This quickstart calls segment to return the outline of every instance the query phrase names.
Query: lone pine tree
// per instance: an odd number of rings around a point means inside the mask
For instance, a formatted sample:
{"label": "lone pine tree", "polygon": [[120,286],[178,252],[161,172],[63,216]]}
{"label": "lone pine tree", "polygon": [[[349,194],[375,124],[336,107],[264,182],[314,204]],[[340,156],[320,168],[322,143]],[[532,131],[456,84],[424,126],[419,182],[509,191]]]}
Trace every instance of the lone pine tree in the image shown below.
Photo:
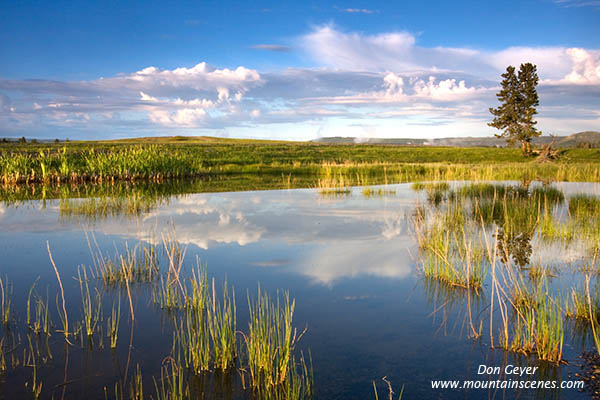
{"label": "lone pine tree", "polygon": [[536,108],[539,104],[539,98],[536,89],[539,80],[536,66],[530,63],[521,64],[517,75],[513,66],[508,66],[506,71],[503,75],[502,88],[496,95],[501,104],[498,108],[489,108],[490,112],[494,115],[494,119],[488,125],[503,131],[495,137],[504,137],[510,145],[519,141],[524,155],[531,155],[531,140],[542,133],[535,128],[537,122],[533,118],[537,113]]}

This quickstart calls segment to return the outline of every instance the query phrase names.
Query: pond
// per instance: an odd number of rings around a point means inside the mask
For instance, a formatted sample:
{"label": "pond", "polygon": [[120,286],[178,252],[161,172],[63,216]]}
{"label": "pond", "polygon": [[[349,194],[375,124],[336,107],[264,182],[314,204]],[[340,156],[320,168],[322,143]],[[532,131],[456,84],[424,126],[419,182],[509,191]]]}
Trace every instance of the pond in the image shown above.
{"label": "pond", "polygon": [[[2,380],[0,398],[128,398],[143,387],[143,398],[167,398],[177,384],[197,398],[286,398],[252,388],[255,378],[248,363],[251,312],[248,303],[260,308],[259,293],[268,293],[270,304],[292,305],[296,342],[292,351],[296,382],[318,399],[375,399],[374,384],[380,398],[387,398],[389,380],[396,397],[412,398],[590,398],[589,391],[567,388],[530,389],[523,383],[536,381],[577,382],[589,367],[586,362],[596,350],[590,327],[576,318],[571,299],[582,299],[586,283],[591,292],[590,313],[596,312],[597,251],[600,224],[595,213],[600,191],[598,184],[566,183],[532,183],[519,193],[520,182],[471,185],[465,181],[434,186],[403,184],[349,188],[333,191],[306,189],[166,195],[149,199],[92,197],[13,201],[0,205],[0,275],[2,279]],[[234,361],[222,372],[215,358],[195,370],[182,343],[190,340],[188,308],[185,297],[193,290],[190,278],[205,288],[205,307],[217,313],[235,305]],[[534,295],[553,299],[533,306],[535,325],[524,325],[522,331],[535,330],[540,335],[518,341],[510,296],[504,292],[518,287],[537,287]],[[459,199],[465,199],[455,236],[442,234],[453,229],[440,224],[442,248],[450,246],[444,257],[448,264],[467,263],[474,269],[442,275],[432,231]],[[558,362],[542,352],[540,306],[560,310],[561,349]],[[435,381],[480,381],[471,389],[432,389]],[[516,285],[499,272],[502,264],[511,264],[519,273]],[[511,331],[502,349],[503,306]],[[489,388],[489,381],[516,382],[517,388]],[[512,191],[535,204],[510,203]],[[139,269],[124,280],[118,265]],[[492,197],[493,211],[477,212]],[[509,216],[516,207],[532,218]],[[480,283],[472,270],[483,265]],[[572,199],[585,199],[585,205],[578,208]],[[212,347],[208,322],[206,347]],[[493,244],[504,237],[505,247]],[[494,187],[494,196],[483,193]],[[66,341],[64,315],[68,318]]]}

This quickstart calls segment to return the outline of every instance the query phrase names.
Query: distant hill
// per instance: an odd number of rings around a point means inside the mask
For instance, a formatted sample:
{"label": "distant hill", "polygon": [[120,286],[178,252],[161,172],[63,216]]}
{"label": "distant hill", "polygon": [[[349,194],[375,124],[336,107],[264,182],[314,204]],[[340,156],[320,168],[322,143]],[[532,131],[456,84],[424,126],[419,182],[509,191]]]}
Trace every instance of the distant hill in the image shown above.
{"label": "distant hill", "polygon": [[[462,137],[430,139],[404,138],[370,138],[366,139],[362,138],[346,137],[327,137],[314,140],[313,142],[335,144],[377,144],[407,146],[439,146],[462,147],[507,147],[505,139],[493,137]],[[581,147],[592,147],[596,148],[600,147],[600,132],[596,131],[587,131],[572,134],[568,136],[542,136],[534,139],[533,144],[538,146],[550,143],[554,140],[554,146],[566,148]]]}

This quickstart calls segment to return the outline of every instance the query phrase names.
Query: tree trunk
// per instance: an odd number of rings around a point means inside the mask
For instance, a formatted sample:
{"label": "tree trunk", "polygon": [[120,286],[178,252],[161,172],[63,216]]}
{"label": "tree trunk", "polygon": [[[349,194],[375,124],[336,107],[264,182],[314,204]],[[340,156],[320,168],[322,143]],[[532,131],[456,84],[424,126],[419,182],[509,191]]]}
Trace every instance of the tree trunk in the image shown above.
{"label": "tree trunk", "polygon": [[522,152],[524,156],[529,156],[531,153],[531,147],[530,142],[524,140],[520,143],[522,143]]}

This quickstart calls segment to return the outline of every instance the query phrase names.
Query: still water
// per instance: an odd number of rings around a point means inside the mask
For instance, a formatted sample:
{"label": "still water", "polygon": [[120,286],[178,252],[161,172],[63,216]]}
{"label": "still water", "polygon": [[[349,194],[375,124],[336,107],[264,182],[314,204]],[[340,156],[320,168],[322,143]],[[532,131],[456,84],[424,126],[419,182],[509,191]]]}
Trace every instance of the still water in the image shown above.
{"label": "still water", "polygon": [[[153,306],[151,291],[143,285],[132,285],[132,302],[136,322],[130,322],[128,300],[121,290],[122,313],[117,350],[109,350],[104,327],[104,343],[65,345],[58,314],[58,282],[48,254],[48,246],[64,283],[67,313],[73,321],[81,318],[81,292],[77,276],[78,266],[93,266],[90,248],[112,255],[143,243],[161,246],[161,236],[171,231],[186,248],[184,275],[197,263],[206,266],[208,277],[220,284],[225,281],[235,288],[238,330],[245,331],[248,323],[248,297],[256,296],[258,285],[270,294],[285,289],[295,301],[294,326],[305,333],[294,352],[311,355],[314,372],[314,387],[316,399],[374,399],[373,382],[377,385],[380,398],[387,398],[387,387],[382,377],[390,381],[397,396],[404,385],[403,399],[556,398],[589,398],[589,394],[572,389],[474,389],[468,390],[432,389],[432,380],[577,380],[583,350],[592,350],[590,342],[567,334],[563,352],[568,363],[558,366],[521,355],[490,349],[490,337],[469,338],[467,300],[471,315],[488,330],[489,295],[470,296],[445,290],[441,285],[423,279],[418,267],[419,251],[412,222],[417,205],[426,203],[426,195],[411,189],[410,184],[386,185],[383,195],[366,196],[362,188],[352,188],[350,193],[326,195],[311,189],[223,193],[203,193],[174,196],[134,215],[116,213],[100,216],[65,212],[60,200],[30,201],[0,205],[0,275],[12,286],[13,315],[11,325],[2,327],[6,363],[17,362],[3,373],[0,384],[0,399],[29,397],[34,367],[23,349],[35,349],[37,379],[43,383],[40,398],[115,398],[115,382],[130,378],[138,364],[143,374],[145,396],[156,398],[153,378],[160,377],[160,367],[171,352],[173,338],[165,311]],[[34,338],[30,347],[25,326],[28,291],[37,278],[36,289],[44,298],[48,290],[53,332],[49,339]],[[201,392],[208,398],[251,398],[234,371],[230,376],[209,378]],[[577,246],[537,249],[535,242],[533,257],[554,265],[578,259]],[[477,374],[480,364],[505,370],[506,365],[539,367],[533,375],[516,376]],[[554,184],[567,195],[600,192],[596,184]],[[95,283],[102,298],[104,322],[117,294]]]}

